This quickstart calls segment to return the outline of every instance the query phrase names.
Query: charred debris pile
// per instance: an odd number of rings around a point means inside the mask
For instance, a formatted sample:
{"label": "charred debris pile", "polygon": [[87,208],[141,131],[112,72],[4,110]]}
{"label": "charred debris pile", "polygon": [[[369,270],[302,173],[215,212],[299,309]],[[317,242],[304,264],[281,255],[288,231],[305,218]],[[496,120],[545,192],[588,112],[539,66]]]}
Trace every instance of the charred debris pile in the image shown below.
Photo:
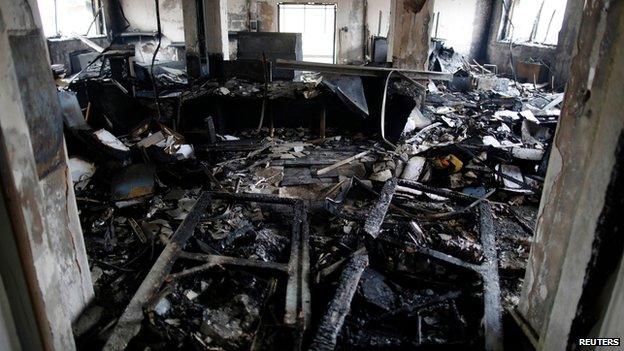
{"label": "charred debris pile", "polygon": [[[366,66],[345,75],[323,73],[304,83],[243,81],[235,78],[187,85],[182,71],[167,67],[156,70],[157,88],[146,77],[130,77],[105,67],[74,79],[67,89],[60,89],[73,180],[97,298],[74,326],[80,348],[160,350],[179,348],[194,350],[302,349],[335,350],[445,346],[475,349],[494,349],[503,342],[503,316],[516,305],[532,238],[537,210],[562,96],[532,84],[520,84],[498,77],[485,67],[464,64],[442,81],[407,72],[368,74]],[[301,121],[283,117],[301,114]]]}

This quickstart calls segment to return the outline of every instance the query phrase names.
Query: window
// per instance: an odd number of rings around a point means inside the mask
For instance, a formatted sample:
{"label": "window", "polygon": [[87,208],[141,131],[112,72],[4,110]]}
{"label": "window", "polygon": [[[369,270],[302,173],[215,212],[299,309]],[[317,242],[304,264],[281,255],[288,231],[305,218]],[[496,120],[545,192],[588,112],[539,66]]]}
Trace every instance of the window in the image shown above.
{"label": "window", "polygon": [[505,0],[506,8],[503,15],[503,20],[507,19],[502,32],[502,39],[509,40],[518,43],[526,42],[533,43],[551,45],[556,45],[558,41],[558,36],[562,26],[567,0]]}
{"label": "window", "polygon": [[87,36],[94,36],[104,34],[104,29],[103,16],[101,8],[101,0],[37,0],[39,10],[42,22],[44,34],[47,37],[71,36],[75,33]]}
{"label": "window", "polygon": [[316,4],[279,4],[279,32],[298,33],[302,33],[302,43],[303,57],[304,61],[330,63],[334,63],[335,55],[335,27],[336,5]]}

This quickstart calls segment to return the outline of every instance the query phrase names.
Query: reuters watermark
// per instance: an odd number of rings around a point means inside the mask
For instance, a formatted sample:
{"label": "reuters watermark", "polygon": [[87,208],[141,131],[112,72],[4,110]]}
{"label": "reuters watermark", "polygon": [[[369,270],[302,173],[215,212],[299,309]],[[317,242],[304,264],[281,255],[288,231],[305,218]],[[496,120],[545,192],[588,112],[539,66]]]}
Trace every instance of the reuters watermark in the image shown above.
{"label": "reuters watermark", "polygon": [[582,338],[578,340],[578,345],[581,346],[603,346],[607,347],[611,346],[612,347],[619,346],[621,345],[620,338]]}

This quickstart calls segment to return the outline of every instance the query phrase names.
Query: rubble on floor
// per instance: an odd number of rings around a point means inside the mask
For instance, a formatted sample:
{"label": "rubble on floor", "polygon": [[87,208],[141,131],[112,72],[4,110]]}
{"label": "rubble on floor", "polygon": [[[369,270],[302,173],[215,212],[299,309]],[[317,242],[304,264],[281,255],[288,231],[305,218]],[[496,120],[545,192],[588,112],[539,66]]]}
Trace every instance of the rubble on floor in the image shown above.
{"label": "rubble on floor", "polygon": [[[311,128],[260,127],[219,136],[209,122],[203,132],[207,141],[196,143],[176,129],[157,122],[140,123],[130,134],[95,133],[101,137],[76,143],[99,143],[129,153],[130,157],[76,155],[70,163],[97,298],[86,319],[77,326],[79,348],[164,350],[175,348],[213,350],[296,348],[349,350],[354,349],[453,346],[475,349],[488,348],[502,342],[502,314],[515,306],[528,255],[557,114],[559,95],[519,84],[506,85],[507,91],[477,89],[465,92],[450,91],[446,85],[430,82],[424,104],[416,103],[402,136],[393,149],[379,138],[362,132],[327,127],[322,138]],[[230,81],[224,85],[204,84],[204,92],[193,91],[182,94],[261,94],[263,90]]]}

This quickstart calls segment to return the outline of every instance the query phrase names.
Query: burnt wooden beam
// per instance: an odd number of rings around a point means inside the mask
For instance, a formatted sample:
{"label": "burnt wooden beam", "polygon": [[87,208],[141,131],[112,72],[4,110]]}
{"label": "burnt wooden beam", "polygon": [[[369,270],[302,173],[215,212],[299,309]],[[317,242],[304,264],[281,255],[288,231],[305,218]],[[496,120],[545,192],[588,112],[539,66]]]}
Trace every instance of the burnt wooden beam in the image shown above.
{"label": "burnt wooden beam", "polygon": [[329,304],[319,326],[318,330],[311,343],[309,350],[316,351],[330,351],[335,349],[338,337],[343,326],[346,317],[350,311],[351,307],[351,303],[363,272],[368,265],[369,260],[366,252],[357,252],[350,260],[345,267],[341,274],[340,283],[332,300]]}
{"label": "burnt wooden beam", "polygon": [[187,216],[182,222],[174,234],[170,242],[163,250],[119,319],[110,337],[102,349],[108,351],[120,351],[126,349],[130,340],[139,333],[143,319],[143,308],[157,292],[170,272],[173,265],[181,253],[184,246],[187,241],[194,233],[195,228],[206,210],[211,201],[211,196],[209,192],[203,192]]}
{"label": "burnt wooden beam", "polygon": [[378,200],[371,211],[365,222],[364,229],[365,232],[375,238],[379,235],[380,230],[397,187],[397,178],[392,178],[385,183]]}
{"label": "burnt wooden beam", "polygon": [[503,338],[501,293],[498,266],[498,255],[496,247],[496,243],[492,210],[489,203],[481,203],[479,208],[480,210],[480,230],[485,260],[482,265],[481,272],[483,277],[484,291],[484,318],[485,340],[485,350],[490,351],[494,351],[503,350]]}
{"label": "burnt wooden beam", "polygon": [[289,276],[286,289],[286,298],[284,324],[295,327],[302,333],[306,328],[309,323],[310,311],[309,270],[309,229],[307,218],[306,206],[302,201],[298,201],[294,210],[293,225],[291,239],[291,252],[288,267]]}

